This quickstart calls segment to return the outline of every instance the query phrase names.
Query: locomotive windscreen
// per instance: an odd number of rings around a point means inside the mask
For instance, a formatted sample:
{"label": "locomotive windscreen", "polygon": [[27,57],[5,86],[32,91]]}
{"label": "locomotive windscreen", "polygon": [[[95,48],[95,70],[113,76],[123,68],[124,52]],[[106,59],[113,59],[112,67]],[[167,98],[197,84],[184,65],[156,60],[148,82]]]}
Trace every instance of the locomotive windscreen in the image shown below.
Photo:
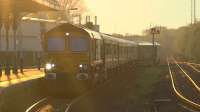
{"label": "locomotive windscreen", "polygon": [[48,38],[48,51],[64,51],[65,47],[65,42],[64,38]]}
{"label": "locomotive windscreen", "polygon": [[88,49],[88,45],[89,43],[87,38],[75,37],[71,37],[69,40],[69,46],[71,51],[74,52],[78,52],[87,51]]}

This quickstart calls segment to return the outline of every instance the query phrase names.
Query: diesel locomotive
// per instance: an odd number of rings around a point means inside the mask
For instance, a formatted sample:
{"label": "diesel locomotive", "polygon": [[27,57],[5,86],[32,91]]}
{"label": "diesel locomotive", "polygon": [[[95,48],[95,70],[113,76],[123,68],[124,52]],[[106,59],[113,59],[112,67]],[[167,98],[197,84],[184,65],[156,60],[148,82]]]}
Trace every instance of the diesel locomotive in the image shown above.
{"label": "diesel locomotive", "polygon": [[91,30],[85,27],[78,26],[67,23],[58,26],[52,29],[45,34],[44,39],[44,46],[45,56],[44,58],[46,63],[45,68],[45,82],[46,86],[45,86],[47,90],[56,94],[63,94],[70,93],[77,94],[94,87],[100,83],[102,83],[112,77],[108,73],[112,71],[116,72],[126,68],[127,65],[130,66],[134,64],[137,58],[137,43],[130,41],[118,38],[105,34]]}

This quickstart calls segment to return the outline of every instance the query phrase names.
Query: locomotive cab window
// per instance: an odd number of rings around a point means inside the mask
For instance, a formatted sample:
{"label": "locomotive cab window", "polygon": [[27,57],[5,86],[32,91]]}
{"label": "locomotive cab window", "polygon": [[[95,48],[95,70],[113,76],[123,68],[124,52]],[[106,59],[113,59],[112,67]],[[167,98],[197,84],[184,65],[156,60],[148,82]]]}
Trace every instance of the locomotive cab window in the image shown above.
{"label": "locomotive cab window", "polygon": [[47,45],[48,43],[47,47],[48,51],[55,52],[56,51],[57,52],[66,50],[65,49],[65,39],[61,37],[56,38],[52,37],[50,38],[48,38],[48,41]]}
{"label": "locomotive cab window", "polygon": [[72,52],[82,52],[87,51],[89,46],[88,47],[89,42],[87,38],[83,37],[70,37],[69,40],[69,47]]}

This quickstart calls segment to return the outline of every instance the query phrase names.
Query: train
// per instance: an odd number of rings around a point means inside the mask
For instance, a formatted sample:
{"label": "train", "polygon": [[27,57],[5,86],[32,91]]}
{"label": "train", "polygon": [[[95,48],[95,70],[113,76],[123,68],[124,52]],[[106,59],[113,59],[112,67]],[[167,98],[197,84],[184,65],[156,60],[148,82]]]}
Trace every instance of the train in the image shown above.
{"label": "train", "polygon": [[92,30],[83,26],[79,26],[68,23],[64,23],[52,29],[45,33],[44,38],[44,50],[45,54],[44,57],[46,65],[45,66],[45,88],[48,92],[54,95],[76,95],[81,93],[87,90],[95,87],[100,84],[104,83],[107,80],[115,76],[119,72],[123,70],[130,69],[137,63],[138,57],[138,43],[136,42],[123,39],[115,37],[111,35],[106,34],[95,31]]}
{"label": "train", "polygon": [[161,45],[157,42],[156,41],[154,45],[152,42],[141,41],[139,42],[138,43],[138,50],[137,48],[138,53],[137,51],[138,56],[137,61],[137,65],[148,66],[154,64],[159,64],[161,60]]}

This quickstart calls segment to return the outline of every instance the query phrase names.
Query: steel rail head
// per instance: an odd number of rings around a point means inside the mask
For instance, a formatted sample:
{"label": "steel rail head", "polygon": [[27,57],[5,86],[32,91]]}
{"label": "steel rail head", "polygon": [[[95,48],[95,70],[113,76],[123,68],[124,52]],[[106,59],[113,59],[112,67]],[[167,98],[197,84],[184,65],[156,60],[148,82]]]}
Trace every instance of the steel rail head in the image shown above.
{"label": "steel rail head", "polygon": [[200,73],[200,70],[196,68],[193,64],[185,64],[190,67],[197,72]]}
{"label": "steel rail head", "polygon": [[176,65],[177,65],[187,78],[192,84],[195,88],[196,90],[197,88],[197,90],[200,94],[200,88],[196,83],[186,72],[177,62],[174,58],[173,58]]}
{"label": "steel rail head", "polygon": [[43,102],[47,100],[47,98],[44,98],[40,100],[29,107],[25,112],[30,112],[38,105]]}
{"label": "steel rail head", "polygon": [[168,58],[167,56],[167,63],[169,70],[171,81],[173,89],[176,94],[180,99],[194,107],[198,109],[200,109],[200,104],[198,104],[188,99],[179,92],[178,91],[175,85],[175,83],[174,79],[170,65]]}
{"label": "steel rail head", "polygon": [[187,64],[195,65],[200,66],[200,64],[195,63],[191,62],[184,62]]}

